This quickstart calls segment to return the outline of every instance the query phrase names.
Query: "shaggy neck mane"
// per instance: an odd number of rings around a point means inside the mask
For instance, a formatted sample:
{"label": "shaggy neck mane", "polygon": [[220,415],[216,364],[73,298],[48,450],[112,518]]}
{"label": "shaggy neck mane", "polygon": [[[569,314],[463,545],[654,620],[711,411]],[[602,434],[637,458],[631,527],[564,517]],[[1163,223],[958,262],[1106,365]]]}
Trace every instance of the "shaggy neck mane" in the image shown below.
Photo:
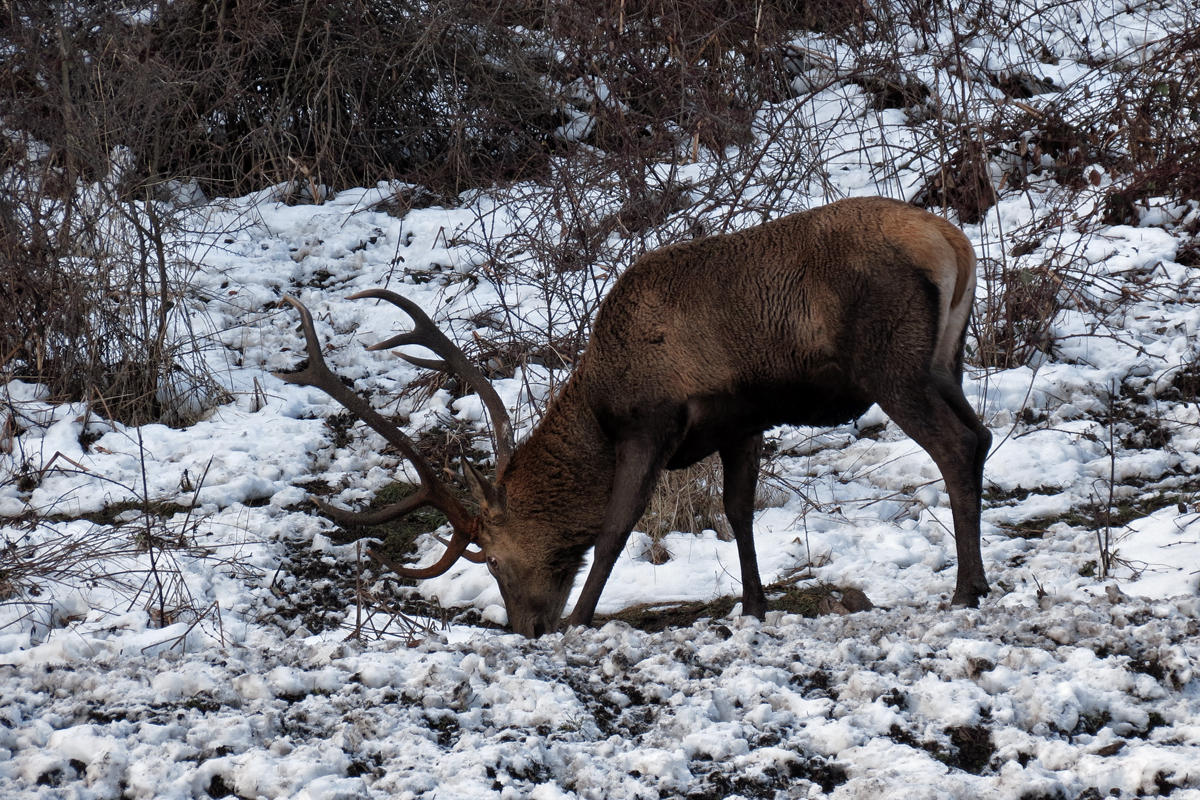
{"label": "shaggy neck mane", "polygon": [[505,494],[510,515],[553,521],[565,536],[575,536],[599,530],[615,472],[615,450],[612,443],[604,433],[587,401],[577,372],[552,402],[541,422],[528,438],[518,446],[498,486]]}

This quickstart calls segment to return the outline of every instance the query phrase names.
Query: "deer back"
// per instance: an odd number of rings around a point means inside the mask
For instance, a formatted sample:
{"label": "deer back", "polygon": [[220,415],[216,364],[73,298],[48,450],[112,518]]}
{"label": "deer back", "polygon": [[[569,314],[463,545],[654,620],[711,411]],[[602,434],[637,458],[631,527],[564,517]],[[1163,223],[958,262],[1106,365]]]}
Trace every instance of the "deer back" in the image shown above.
{"label": "deer back", "polygon": [[644,256],[617,281],[598,313],[591,342],[576,376],[598,417],[610,426],[653,407],[673,406],[690,415],[691,426],[742,418],[745,429],[779,424],[834,424],[857,416],[897,376],[934,371],[951,378],[961,374],[961,345],[974,288],[974,255],[968,239],[944,219],[904,203],[880,198],[849,199],[739,232],[666,247]]}

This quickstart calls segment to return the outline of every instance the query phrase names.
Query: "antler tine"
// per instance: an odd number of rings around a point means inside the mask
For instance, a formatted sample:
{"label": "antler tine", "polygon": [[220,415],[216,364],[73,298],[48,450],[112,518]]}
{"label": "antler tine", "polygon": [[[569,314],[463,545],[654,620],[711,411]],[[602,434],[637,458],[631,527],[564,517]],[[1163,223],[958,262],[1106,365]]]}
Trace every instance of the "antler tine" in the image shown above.
{"label": "antler tine", "polygon": [[391,520],[422,506],[433,506],[445,514],[453,529],[451,541],[445,554],[435,565],[427,568],[402,572],[407,577],[430,577],[444,573],[464,551],[473,538],[475,521],[463,505],[438,478],[426,459],[420,454],[412,440],[340,381],[324,360],[312,315],[304,305],[291,296],[282,298],[299,312],[310,365],[297,373],[273,373],[286,382],[320,389],[361,419],[395,446],[418,473],[421,483],[416,494],[376,512],[358,513],[338,509],[316,499],[317,506],[339,523],[353,525],[370,525]]}
{"label": "antler tine", "polygon": [[451,366],[446,362],[441,360],[427,359],[412,356],[402,353],[396,353],[399,357],[415,366],[436,371],[442,371],[444,372],[451,371]]}
{"label": "antler tine", "polygon": [[[473,563],[484,563],[486,559],[485,554],[481,551],[464,550],[460,556]],[[433,534],[431,535],[449,549],[453,543],[440,536]]]}
{"label": "antler tine", "polygon": [[496,471],[497,479],[505,471],[515,446],[511,421],[503,403],[491,383],[470,361],[459,347],[451,341],[415,303],[396,293],[385,289],[373,289],[351,295],[349,299],[372,298],[384,300],[397,306],[414,321],[414,329],[370,346],[369,350],[388,349],[403,345],[413,344],[425,347],[445,360],[441,362],[401,355],[408,362],[427,368],[453,371],[466,381],[479,395],[488,410],[492,423],[496,456]]}
{"label": "antler tine", "polygon": [[381,416],[356,394],[343,384],[329,368],[324,360],[311,312],[295,298],[286,297],[282,299],[298,310],[306,342],[306,351],[310,362],[306,369],[295,373],[273,373],[280,379],[293,384],[309,386],[320,389],[356,415],[397,447],[417,471],[423,485],[437,484],[438,480],[432,468],[420,454],[409,437]]}
{"label": "antler tine", "polygon": [[344,526],[361,527],[368,527],[385,523],[399,518],[424,505],[432,505],[432,499],[428,493],[419,488],[417,492],[401,501],[373,511],[353,512],[333,506],[317,497],[312,497],[313,502],[325,516]]}
{"label": "antler tine", "polygon": [[439,561],[434,564],[424,568],[407,568],[399,565],[385,555],[370,547],[366,551],[368,555],[402,577],[419,580],[440,576],[446,572],[458,559],[466,553],[466,540],[460,542],[453,538],[448,544],[447,549]]}

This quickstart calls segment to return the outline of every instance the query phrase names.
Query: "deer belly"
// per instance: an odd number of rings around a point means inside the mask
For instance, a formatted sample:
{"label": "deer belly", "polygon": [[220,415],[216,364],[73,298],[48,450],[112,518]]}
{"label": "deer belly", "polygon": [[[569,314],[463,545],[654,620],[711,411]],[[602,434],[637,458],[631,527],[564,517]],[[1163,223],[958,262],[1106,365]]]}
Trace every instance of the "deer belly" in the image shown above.
{"label": "deer belly", "polygon": [[683,468],[702,459],[728,445],[743,441],[746,437],[782,424],[825,427],[842,424],[855,419],[867,411],[873,401],[858,392],[833,391],[827,386],[806,385],[764,388],[750,391],[689,399],[686,434],[667,465],[669,469]]}

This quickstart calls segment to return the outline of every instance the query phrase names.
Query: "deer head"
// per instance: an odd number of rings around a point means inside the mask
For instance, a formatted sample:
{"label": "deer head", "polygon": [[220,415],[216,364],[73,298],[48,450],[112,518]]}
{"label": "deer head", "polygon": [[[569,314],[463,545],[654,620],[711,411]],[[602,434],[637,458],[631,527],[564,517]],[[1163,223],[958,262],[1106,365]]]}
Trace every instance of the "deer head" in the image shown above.
{"label": "deer head", "polygon": [[[276,374],[283,381],[321,389],[387,439],[415,469],[420,481],[417,491],[402,501],[370,513],[352,513],[312,498],[322,512],[344,526],[367,527],[396,519],[424,506],[442,511],[453,530],[442,557],[430,566],[419,568],[402,567],[371,547],[366,552],[402,577],[421,580],[445,574],[459,558],[485,564],[498,583],[514,629],[532,638],[556,628],[578,568],[565,570],[534,556],[520,544],[540,525],[536,520],[514,521],[508,511],[505,492],[464,459],[463,476],[479,510],[476,514],[468,510],[420,453],[413,440],[343,384],[325,363],[311,313],[296,298],[283,298],[299,312],[309,363],[301,372]],[[478,393],[489,411],[492,423],[497,478],[502,480],[514,449],[511,422],[504,405],[488,380],[415,303],[393,292],[380,289],[353,294],[350,299],[375,298],[392,303],[410,315],[415,329],[371,346],[369,350],[387,349],[405,345],[422,345],[442,358],[441,362],[399,354],[415,366],[456,373]]]}

